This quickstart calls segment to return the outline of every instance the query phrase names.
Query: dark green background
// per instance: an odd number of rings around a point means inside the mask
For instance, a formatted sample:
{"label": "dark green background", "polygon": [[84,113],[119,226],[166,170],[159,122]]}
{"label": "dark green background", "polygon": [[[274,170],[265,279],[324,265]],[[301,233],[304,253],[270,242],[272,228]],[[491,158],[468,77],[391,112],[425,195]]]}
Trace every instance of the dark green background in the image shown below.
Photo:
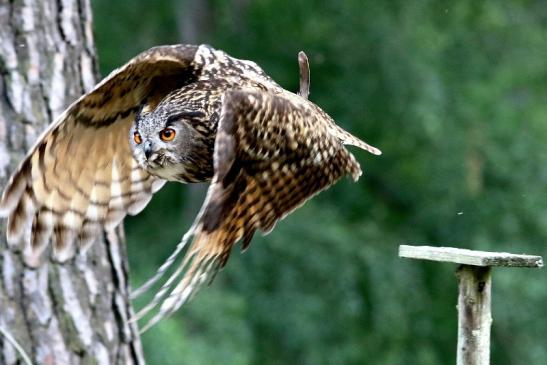
{"label": "dark green background", "polygon": [[[543,1],[366,1],[360,0],[330,1],[219,0],[202,2],[206,10],[195,41],[206,42],[236,57],[255,61],[287,90],[298,89],[297,52],[306,50],[311,62],[311,99],[331,114],[339,124],[385,152],[380,158],[353,149],[365,172],[358,184],[345,180],[314,199],[278,225],[266,238],[257,236],[244,256],[237,247],[224,271],[186,307],[142,336],[149,364],[447,364],[455,363],[456,333],[456,282],[453,265],[403,260],[396,257],[399,243],[442,245],[519,253],[547,254],[547,7]],[[547,364],[547,270],[495,269],[493,287],[493,364]],[[155,45],[181,42],[189,38],[180,29],[192,7],[189,2],[162,1],[94,0],[95,36],[103,75],[141,51]],[[151,275],[187,230],[202,201],[205,188],[169,184],[140,216],[127,220],[132,282],[135,287]]]}

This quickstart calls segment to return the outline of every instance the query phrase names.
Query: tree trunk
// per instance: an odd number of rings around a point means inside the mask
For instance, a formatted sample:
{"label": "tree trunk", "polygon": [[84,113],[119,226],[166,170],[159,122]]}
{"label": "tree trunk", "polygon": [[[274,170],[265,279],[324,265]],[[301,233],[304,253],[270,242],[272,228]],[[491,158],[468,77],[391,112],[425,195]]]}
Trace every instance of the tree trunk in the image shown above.
{"label": "tree trunk", "polygon": [[[15,339],[34,364],[144,364],[137,328],[128,322],[132,309],[128,297],[127,267],[123,229],[107,232],[85,253],[78,253],[75,258],[62,265],[53,261],[48,250],[49,259],[36,270],[23,264],[20,247],[8,247],[5,240],[5,223],[0,233],[0,364],[22,364],[24,358],[8,338]],[[0,185],[5,186],[8,177],[45,127],[61,113],[67,105],[95,84],[97,65],[92,33],[91,11],[89,0],[0,0]]]}
{"label": "tree trunk", "polygon": [[211,4],[209,0],[184,0],[174,4],[178,13],[178,23],[179,33],[181,36],[182,43],[194,44],[207,43],[207,35],[211,33],[214,26],[214,21],[211,10]]}

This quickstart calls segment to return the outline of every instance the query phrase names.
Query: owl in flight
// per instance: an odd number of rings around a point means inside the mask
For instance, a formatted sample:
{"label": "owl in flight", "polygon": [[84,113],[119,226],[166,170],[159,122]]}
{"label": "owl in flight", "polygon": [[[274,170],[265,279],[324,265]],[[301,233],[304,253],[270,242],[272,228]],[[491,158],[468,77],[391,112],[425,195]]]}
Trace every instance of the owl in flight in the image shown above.
{"label": "owl in flight", "polygon": [[27,255],[39,256],[52,240],[54,254],[61,260],[70,258],[76,244],[83,248],[92,243],[102,230],[116,227],[125,216],[139,213],[167,180],[185,183],[211,181],[205,200],[194,223],[175,251],[158,272],[142,289],[146,289],[157,280],[175,260],[187,242],[191,244],[181,262],[143,313],[160,303],[161,307],[151,324],[171,313],[187,301],[202,284],[210,281],[218,270],[224,266],[235,243],[241,240],[243,249],[247,248],[255,231],[269,232],[277,222],[314,195],[333,184],[346,174],[357,180],[361,173],[360,165],[344,145],[353,145],[377,155],[381,152],[343,130],[320,108],[303,97],[284,90],[253,62],[236,59],[208,46],[176,45],[156,47],[142,53],[109,75],[92,90],[75,101],[39,138],[5,188],[0,204],[0,215],[8,218],[7,237],[11,244],[23,243]]}

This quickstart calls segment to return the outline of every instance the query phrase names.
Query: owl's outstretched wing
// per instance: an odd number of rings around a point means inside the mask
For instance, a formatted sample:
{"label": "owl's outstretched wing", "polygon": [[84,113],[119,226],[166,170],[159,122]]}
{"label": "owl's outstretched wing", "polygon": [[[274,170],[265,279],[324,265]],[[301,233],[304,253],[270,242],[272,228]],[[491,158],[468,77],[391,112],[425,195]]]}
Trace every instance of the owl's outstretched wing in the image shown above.
{"label": "owl's outstretched wing", "polygon": [[192,62],[198,46],[176,46],[156,47],[142,53],[109,75],[91,91],[77,100],[45,131],[20,165],[5,189],[0,204],[0,216],[8,217],[7,242],[16,243],[24,241],[32,253],[41,252],[52,236],[55,252],[60,253],[71,247],[75,240],[84,245],[94,240],[102,227],[116,226],[126,214],[136,214],[147,204],[153,193],[164,183],[140,168],[132,155],[129,142],[129,130],[139,109],[144,105],[155,107],[167,93],[195,80],[199,71]]}
{"label": "owl's outstretched wing", "polygon": [[[359,140],[336,126],[330,117],[315,105],[301,98],[288,93],[281,95],[251,91],[232,91],[224,96],[222,112],[215,144],[214,163],[215,174],[200,212],[190,232],[194,239],[179,267],[162,288],[150,305],[138,314],[137,319],[148,311],[156,304],[163,301],[160,311],[143,330],[174,311],[190,298],[195,291],[204,283],[210,282],[217,271],[224,266],[235,243],[241,239],[243,249],[247,248],[254,233],[258,229],[267,234],[277,222],[320,191],[325,189],[345,175],[349,175],[356,181],[361,174],[360,166],[352,154],[344,147],[344,143],[357,145],[375,154],[380,154],[379,150]],[[183,245],[189,237],[188,233],[183,239]]]}

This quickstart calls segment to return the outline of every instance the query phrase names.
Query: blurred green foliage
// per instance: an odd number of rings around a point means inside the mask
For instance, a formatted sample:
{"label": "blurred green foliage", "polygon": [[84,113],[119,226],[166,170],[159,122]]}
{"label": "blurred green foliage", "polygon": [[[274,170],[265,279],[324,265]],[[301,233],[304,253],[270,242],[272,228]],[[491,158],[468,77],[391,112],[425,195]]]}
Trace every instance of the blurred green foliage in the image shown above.
{"label": "blurred green foliage", "polygon": [[[385,152],[380,158],[354,150],[366,173],[357,185],[345,180],[313,200],[279,224],[269,236],[254,238],[251,249],[241,256],[236,250],[224,271],[186,307],[142,336],[149,364],[454,364],[456,341],[456,282],[453,265],[401,260],[396,256],[399,243],[445,245],[519,253],[547,254],[547,8],[542,1],[366,1],[360,0],[332,1],[216,0],[205,2],[210,25],[200,39],[237,57],[254,60],[287,89],[298,90],[297,51],[306,50],[311,64],[311,99],[332,115],[339,124]],[[541,270],[498,269],[494,276],[493,364],[547,364],[547,271]],[[95,32],[102,70],[105,74],[142,50],[155,45],[182,42],[179,24],[188,2],[168,1],[94,0]],[[203,199],[204,188],[172,184],[159,194],[143,214],[126,222],[133,284],[137,286],[155,271],[188,228]]]}

